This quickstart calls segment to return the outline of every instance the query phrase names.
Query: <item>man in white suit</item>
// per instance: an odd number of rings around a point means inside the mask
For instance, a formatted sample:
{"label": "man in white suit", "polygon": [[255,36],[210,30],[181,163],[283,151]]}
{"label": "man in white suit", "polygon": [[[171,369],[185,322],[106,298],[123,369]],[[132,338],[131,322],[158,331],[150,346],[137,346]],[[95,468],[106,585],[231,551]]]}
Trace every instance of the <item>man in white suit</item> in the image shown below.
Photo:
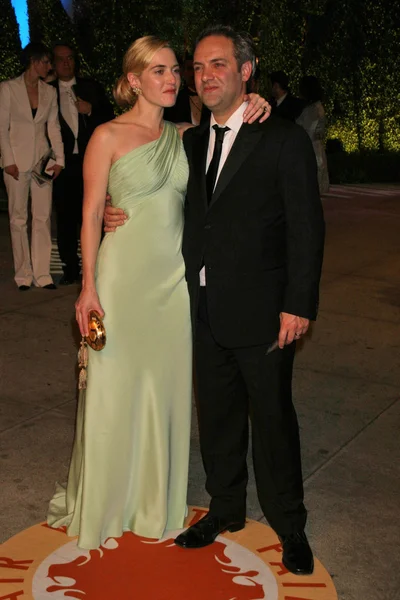
{"label": "man in white suit", "polygon": [[[16,283],[21,291],[28,290],[33,283],[37,287],[55,289],[50,272],[51,241],[50,224],[52,197],[52,182],[39,185],[32,175],[32,169],[49,150],[49,139],[56,158],[55,163],[49,170],[54,171],[54,178],[58,176],[64,165],[64,153],[60,130],[56,91],[43,81],[51,67],[51,54],[44,44],[31,43],[24,49],[22,58],[25,69],[22,75],[14,79],[2,82],[0,86],[0,146],[5,183],[8,195],[10,224]],[[29,248],[27,225],[29,192],[32,200],[32,224],[31,247]]]}

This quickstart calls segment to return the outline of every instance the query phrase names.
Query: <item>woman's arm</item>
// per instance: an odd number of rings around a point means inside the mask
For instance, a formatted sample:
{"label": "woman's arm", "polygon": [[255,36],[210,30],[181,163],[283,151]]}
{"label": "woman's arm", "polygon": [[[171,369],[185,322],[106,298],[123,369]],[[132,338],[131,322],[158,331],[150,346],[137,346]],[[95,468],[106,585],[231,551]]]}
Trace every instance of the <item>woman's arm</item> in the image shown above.
{"label": "woman's arm", "polygon": [[99,301],[95,285],[95,269],[101,234],[102,222],[104,210],[104,199],[107,193],[108,179],[113,149],[113,141],[109,126],[105,124],[97,128],[93,134],[86,149],[83,168],[84,188],[83,211],[83,218],[81,234],[81,245],[83,280],[82,290],[76,305],[76,316],[82,335],[88,335],[88,314],[90,310],[97,310],[102,317],[104,313]]}
{"label": "woman's arm", "polygon": [[8,82],[4,82],[0,84],[0,152],[2,159],[3,168],[16,165],[14,156],[10,141],[10,136],[9,132],[10,126],[10,113],[11,109],[10,96],[10,90]]}

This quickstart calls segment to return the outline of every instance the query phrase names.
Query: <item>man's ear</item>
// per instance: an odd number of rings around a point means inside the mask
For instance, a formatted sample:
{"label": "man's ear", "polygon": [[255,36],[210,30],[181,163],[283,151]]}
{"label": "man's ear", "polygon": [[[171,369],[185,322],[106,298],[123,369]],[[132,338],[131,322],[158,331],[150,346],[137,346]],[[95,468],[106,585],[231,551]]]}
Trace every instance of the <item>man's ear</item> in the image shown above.
{"label": "man's ear", "polygon": [[251,61],[247,61],[242,65],[241,69],[242,81],[246,82],[251,78],[252,72],[252,63]]}

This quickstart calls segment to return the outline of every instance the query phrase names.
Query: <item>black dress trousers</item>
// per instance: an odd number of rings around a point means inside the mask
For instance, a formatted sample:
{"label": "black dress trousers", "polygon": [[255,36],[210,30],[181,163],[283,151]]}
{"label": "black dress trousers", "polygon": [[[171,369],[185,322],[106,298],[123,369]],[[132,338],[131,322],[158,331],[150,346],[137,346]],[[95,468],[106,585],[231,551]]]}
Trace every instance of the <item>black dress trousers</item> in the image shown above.
{"label": "black dress trousers", "polygon": [[246,489],[248,477],[246,460],[249,434],[249,414],[251,419],[253,459],[257,489],[260,505],[271,527],[279,534],[285,535],[304,529],[307,515],[303,502],[303,491],[299,434],[297,418],[293,404],[291,388],[295,343],[267,354],[268,345],[236,348],[223,348],[214,337],[209,324],[207,304],[207,288],[201,288],[196,327],[195,350],[195,360],[201,452],[206,473],[206,489],[211,496],[210,513],[216,516],[238,520],[244,519],[246,512]]}
{"label": "black dress trousers", "polygon": [[53,193],[54,205],[56,213],[57,233],[57,240],[58,248],[63,267],[65,278],[73,280],[79,278],[80,268],[78,254],[78,242],[82,221],[83,181],[83,176],[82,172],[83,164],[83,158],[78,154],[69,156],[65,169],[62,170],[59,176],[54,182]]}

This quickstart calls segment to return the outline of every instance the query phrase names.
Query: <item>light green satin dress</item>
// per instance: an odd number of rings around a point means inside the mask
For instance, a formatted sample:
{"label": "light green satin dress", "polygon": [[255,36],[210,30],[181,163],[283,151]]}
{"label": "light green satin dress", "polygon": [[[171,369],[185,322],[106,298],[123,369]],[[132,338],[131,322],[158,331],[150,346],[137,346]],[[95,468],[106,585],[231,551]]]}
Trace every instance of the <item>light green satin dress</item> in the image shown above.
{"label": "light green satin dress", "polygon": [[189,451],[192,372],[192,357],[189,303],[181,245],[183,225],[183,207],[188,175],[188,166],[183,146],[175,126],[166,121],[161,137],[128,153],[113,164],[109,176],[109,190],[114,205],[123,209],[128,215],[128,221],[115,232],[106,235],[99,250],[96,274],[96,284],[101,304],[105,312],[106,346],[100,353],[90,350],[87,389],[80,394],[75,438],[67,488],[58,486],[49,508],[48,524],[55,528],[66,524],[69,536],[79,535],[78,546],[85,549],[96,548],[109,537],[119,537],[126,530],[148,538],[161,538],[166,530],[181,528],[185,519]]}

